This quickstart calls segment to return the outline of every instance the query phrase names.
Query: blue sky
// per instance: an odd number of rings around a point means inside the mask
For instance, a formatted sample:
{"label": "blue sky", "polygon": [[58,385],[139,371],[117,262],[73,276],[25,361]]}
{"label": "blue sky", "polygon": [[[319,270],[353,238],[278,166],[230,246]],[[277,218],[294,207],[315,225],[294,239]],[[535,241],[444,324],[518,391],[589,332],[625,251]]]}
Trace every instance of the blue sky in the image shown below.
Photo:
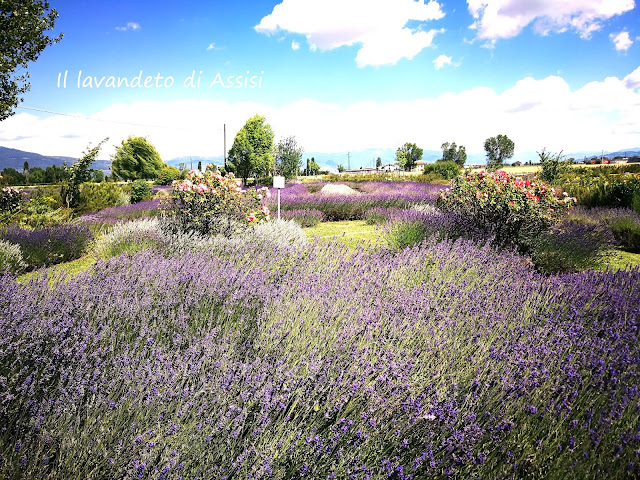
{"label": "blue sky", "polygon": [[[409,140],[428,150],[437,150],[444,141],[456,141],[472,153],[481,152],[485,138],[501,133],[512,137],[521,156],[542,149],[576,151],[640,147],[640,13],[633,0],[476,0],[462,1],[368,0],[303,0],[226,2],[208,1],[144,1],[86,2],[51,0],[60,15],[55,29],[66,34],[60,43],[48,48],[30,68],[32,88],[16,115],[0,124],[0,145],[46,154],[78,156],[86,146],[109,135],[110,141],[100,157],[107,158],[114,146],[129,135],[147,136],[166,160],[183,155],[220,156],[223,150],[222,125],[227,123],[227,149],[246,119],[257,113],[265,116],[279,138],[293,134],[307,152],[331,153],[375,149],[387,152]],[[148,88],[104,87],[109,77],[133,80],[142,70],[142,78],[160,75],[168,83]],[[211,83],[217,76],[224,81],[230,76],[255,76],[260,88],[228,88]],[[182,82],[194,72],[201,77],[199,88],[185,88]],[[56,84],[68,72],[66,89]],[[70,114],[64,117],[27,108]]]}

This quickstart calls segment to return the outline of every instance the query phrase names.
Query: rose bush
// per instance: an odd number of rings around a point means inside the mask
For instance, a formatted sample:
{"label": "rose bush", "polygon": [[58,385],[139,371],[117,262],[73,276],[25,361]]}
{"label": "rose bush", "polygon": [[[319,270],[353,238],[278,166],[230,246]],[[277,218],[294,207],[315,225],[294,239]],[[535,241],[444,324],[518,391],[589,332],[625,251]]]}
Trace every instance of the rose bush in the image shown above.
{"label": "rose bush", "polygon": [[21,191],[14,187],[5,187],[0,190],[0,220],[5,220],[4,217],[8,217],[20,207],[23,202],[23,197]]}
{"label": "rose bush", "polygon": [[530,249],[532,240],[541,233],[546,231],[561,218],[564,212],[575,203],[575,198],[569,197],[567,193],[558,188],[554,189],[542,183],[511,176],[503,171],[488,173],[484,171],[454,178],[451,187],[441,192],[436,205],[444,211],[455,213],[462,216],[475,228],[483,232],[489,237],[493,237],[495,243],[500,246],[517,246],[522,252]]}
{"label": "rose bush", "polygon": [[165,206],[165,224],[170,226],[172,231],[195,232],[204,235],[214,235],[219,234],[230,236],[244,229],[249,225],[268,220],[270,212],[267,206],[261,203],[270,196],[268,188],[252,189],[244,190],[238,186],[233,174],[222,175],[210,171],[202,172],[198,170],[193,170],[188,173],[186,180],[174,182],[172,193]]}

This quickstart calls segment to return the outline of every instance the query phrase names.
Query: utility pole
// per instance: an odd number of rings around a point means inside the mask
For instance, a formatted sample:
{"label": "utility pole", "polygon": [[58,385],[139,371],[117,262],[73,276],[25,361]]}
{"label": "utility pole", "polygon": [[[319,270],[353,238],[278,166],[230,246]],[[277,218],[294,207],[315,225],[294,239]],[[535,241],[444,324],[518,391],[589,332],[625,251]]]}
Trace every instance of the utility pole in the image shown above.
{"label": "utility pole", "polygon": [[349,171],[351,169],[350,164],[350,152],[347,153],[348,161],[348,167],[347,167]]}
{"label": "utility pole", "polygon": [[193,170],[193,164],[192,157],[190,157],[190,170]]}
{"label": "utility pole", "polygon": [[226,124],[224,124],[224,128],[223,132],[224,138],[224,156],[223,154],[224,161],[224,165],[225,171],[226,173],[227,165],[227,158],[226,139]]}

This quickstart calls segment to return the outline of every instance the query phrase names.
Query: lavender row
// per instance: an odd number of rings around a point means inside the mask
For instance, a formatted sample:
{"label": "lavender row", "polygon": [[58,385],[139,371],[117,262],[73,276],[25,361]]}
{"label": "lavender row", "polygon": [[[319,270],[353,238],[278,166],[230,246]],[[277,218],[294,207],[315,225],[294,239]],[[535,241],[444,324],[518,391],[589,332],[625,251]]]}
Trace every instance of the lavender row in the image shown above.
{"label": "lavender row", "polygon": [[[334,195],[324,194],[320,191],[323,184],[298,184],[289,186],[281,191],[281,208],[285,210],[317,210],[322,212],[329,221],[363,219],[368,210],[378,207],[385,207],[408,208],[415,204],[434,203],[443,186],[413,182],[369,182],[352,186],[358,189],[354,195]],[[271,203],[269,206],[272,211],[276,208],[275,200],[276,196],[272,195]]]}
{"label": "lavender row", "polygon": [[194,254],[166,258],[150,251],[111,259],[67,281],[51,283],[42,276],[20,285],[9,277],[0,277],[0,366],[0,475],[9,478],[437,478],[516,478],[556,476],[560,478],[632,478],[640,473],[639,378],[640,271],[634,270],[541,277],[520,257],[460,240],[419,245],[404,252],[349,250],[338,244],[320,243],[304,249],[236,242],[213,250],[210,255]]}

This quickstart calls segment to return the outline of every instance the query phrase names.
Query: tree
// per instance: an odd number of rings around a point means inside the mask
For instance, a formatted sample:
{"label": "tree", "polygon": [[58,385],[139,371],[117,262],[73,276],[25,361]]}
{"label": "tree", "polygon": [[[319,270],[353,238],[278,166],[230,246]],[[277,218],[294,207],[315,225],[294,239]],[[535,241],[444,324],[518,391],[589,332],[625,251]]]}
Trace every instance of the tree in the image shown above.
{"label": "tree", "polygon": [[29,74],[26,70],[30,62],[34,62],[46,47],[61,40],[62,34],[54,38],[47,36],[46,32],[53,30],[55,21],[58,16],[56,9],[49,10],[49,2],[40,0],[1,0],[0,5],[0,122],[13,114],[16,107],[23,100],[21,96],[31,88],[28,82]]}
{"label": "tree", "polygon": [[490,137],[485,141],[484,148],[487,153],[487,168],[491,171],[496,170],[501,167],[506,159],[513,157],[514,153],[514,142],[509,139],[506,135],[498,135],[495,137]]}
{"label": "tree", "polygon": [[197,168],[200,171],[202,171],[202,162],[200,161],[198,161]]}
{"label": "tree", "polygon": [[310,161],[308,161],[307,165],[308,175],[318,175],[320,171],[320,165],[316,162],[314,157],[312,157]]}
{"label": "tree", "polygon": [[46,167],[45,172],[45,183],[51,184],[55,184],[65,178],[65,173],[64,168],[60,167],[56,165],[51,165]]}
{"label": "tree", "polygon": [[538,175],[544,182],[550,183],[557,179],[559,174],[566,170],[569,164],[567,161],[563,161],[562,151],[556,154],[552,154],[546,151],[544,147],[541,152],[537,152],[542,169]]}
{"label": "tree", "polygon": [[443,153],[442,161],[450,161],[454,162],[460,166],[460,167],[464,167],[467,159],[466,148],[462,145],[458,147],[455,142],[452,143],[446,142],[441,145]]}
{"label": "tree", "polygon": [[23,174],[13,168],[8,167],[3,169],[1,174],[3,178],[3,183],[7,185],[25,185],[25,178]]}
{"label": "tree", "polygon": [[109,138],[104,138],[99,144],[85,152],[83,156],[68,168],[65,164],[66,175],[67,179],[63,183],[61,189],[61,195],[68,208],[76,207],[80,199],[80,185],[91,180],[91,173],[90,166],[95,160],[102,146]]}
{"label": "tree", "polygon": [[116,152],[112,157],[112,174],[125,180],[148,179],[154,179],[158,177],[165,165],[155,147],[143,137],[137,137],[129,136],[127,140],[122,140],[122,145],[116,148]]}
{"label": "tree", "polygon": [[45,176],[45,171],[43,168],[39,167],[34,167],[30,169],[29,170],[29,181],[33,184],[42,184],[46,183]]}
{"label": "tree", "polygon": [[104,171],[99,169],[93,169],[95,170],[91,170],[92,181],[96,183],[102,183],[105,179]]}
{"label": "tree", "polygon": [[417,161],[421,160],[423,153],[423,149],[419,148],[415,143],[409,143],[407,142],[401,147],[397,149],[396,154],[396,162],[400,167],[406,171],[412,170],[415,166]]}
{"label": "tree", "polygon": [[383,164],[382,161],[381,157],[377,157],[376,162],[376,169],[377,169],[381,168]]}
{"label": "tree", "polygon": [[341,173],[345,171],[345,167],[341,164],[340,163],[337,167],[338,172]]}
{"label": "tree", "polygon": [[28,185],[29,185],[29,165],[28,161],[25,161],[23,165],[23,174],[25,178],[25,184]]}
{"label": "tree", "polygon": [[303,149],[298,146],[294,136],[290,136],[279,141],[275,149],[275,172],[283,176],[288,179],[292,178],[298,175],[302,163],[301,160]]}
{"label": "tree", "polygon": [[266,119],[260,115],[256,115],[249,119],[236,135],[233,146],[229,152],[227,165],[227,169],[235,174],[242,179],[245,185],[248,177],[252,176],[259,177],[268,175],[274,166],[273,145],[274,134],[270,125],[266,123]]}

